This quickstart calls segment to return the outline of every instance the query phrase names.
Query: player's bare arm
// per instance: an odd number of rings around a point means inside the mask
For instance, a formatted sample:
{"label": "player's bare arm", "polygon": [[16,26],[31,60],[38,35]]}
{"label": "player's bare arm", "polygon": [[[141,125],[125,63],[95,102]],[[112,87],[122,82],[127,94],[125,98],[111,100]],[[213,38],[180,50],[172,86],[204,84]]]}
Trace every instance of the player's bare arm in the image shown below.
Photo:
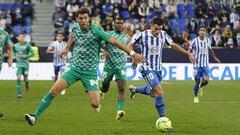
{"label": "player's bare arm", "polygon": [[[137,66],[138,62],[133,59],[132,60],[132,65],[135,69]],[[126,46],[130,49],[133,50],[133,44],[130,43]]]}
{"label": "player's bare arm", "polygon": [[64,57],[67,56],[67,55],[72,44],[74,40],[73,34],[71,33],[70,33],[68,41],[66,47],[60,52],[59,56],[63,57],[64,55]]}
{"label": "player's bare arm", "polygon": [[110,43],[114,45],[120,49],[131,55],[135,61],[137,61],[139,63],[144,63],[144,57],[141,55],[137,53],[136,53],[129,48],[118,42],[115,38],[111,37],[108,41]]}
{"label": "player's bare arm", "polygon": [[217,57],[214,52],[213,49],[210,49],[209,52],[210,54],[214,59],[217,63],[221,63],[221,62]]}
{"label": "player's bare arm", "polygon": [[8,64],[10,68],[13,62],[13,46],[14,45],[10,44],[8,46]]}
{"label": "player's bare arm", "polygon": [[104,58],[108,59],[109,57],[109,55],[107,51],[102,48],[100,50],[102,53]]}
{"label": "player's bare arm", "polygon": [[186,51],[185,49],[174,43],[171,45],[171,47],[179,52],[180,52],[188,56],[189,57],[189,61],[192,63],[194,63],[195,59],[193,55],[190,51]]}

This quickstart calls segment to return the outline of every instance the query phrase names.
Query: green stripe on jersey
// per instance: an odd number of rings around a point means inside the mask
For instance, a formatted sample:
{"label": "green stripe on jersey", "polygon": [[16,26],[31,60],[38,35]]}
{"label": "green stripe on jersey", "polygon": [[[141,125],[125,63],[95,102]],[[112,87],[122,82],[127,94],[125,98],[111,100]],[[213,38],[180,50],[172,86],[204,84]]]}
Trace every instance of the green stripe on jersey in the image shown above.
{"label": "green stripe on jersey", "polygon": [[[105,67],[111,68],[118,69],[124,68],[126,63],[127,58],[127,54],[123,51],[115,46],[111,45],[107,45],[103,48],[108,52],[109,56],[109,58],[107,59],[105,63]],[[115,31],[109,31],[108,34],[113,36],[115,38],[121,43],[125,45],[127,45],[130,39],[130,37],[125,33],[118,33]]]}
{"label": "green stripe on jersey", "polygon": [[10,42],[10,37],[8,33],[2,29],[0,27],[0,64],[2,64],[3,60],[3,51],[6,45],[7,46]]}
{"label": "green stripe on jersey", "polygon": [[21,55],[29,55],[30,52],[31,54],[32,49],[31,45],[28,43],[26,42],[23,44],[18,43],[14,44],[13,49],[14,55],[16,59],[16,66],[19,67],[27,67],[29,66],[29,62],[28,58],[21,58]]}
{"label": "green stripe on jersey", "polygon": [[87,30],[82,30],[77,22],[72,26],[72,31],[74,38],[74,46],[71,59],[70,60],[70,67],[75,69],[79,71],[79,72],[90,71],[97,71],[97,70],[99,63],[99,55],[101,43],[102,40],[107,41],[108,41],[111,36],[106,33],[101,27],[98,27],[94,25],[90,25]]}

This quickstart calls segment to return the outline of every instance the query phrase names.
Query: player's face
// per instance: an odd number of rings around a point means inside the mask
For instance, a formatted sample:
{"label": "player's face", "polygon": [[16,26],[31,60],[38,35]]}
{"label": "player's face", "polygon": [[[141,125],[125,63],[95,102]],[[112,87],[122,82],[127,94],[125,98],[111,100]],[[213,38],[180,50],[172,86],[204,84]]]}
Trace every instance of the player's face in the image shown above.
{"label": "player's face", "polygon": [[153,35],[153,36],[157,37],[162,29],[163,26],[162,25],[152,24],[151,25],[151,32]]}
{"label": "player's face", "polygon": [[206,28],[200,28],[199,33],[200,38],[201,37],[205,37],[206,33],[207,33]]}
{"label": "player's face", "polygon": [[123,29],[123,20],[115,20],[114,25],[115,29],[117,32],[121,32]]}
{"label": "player's face", "polygon": [[86,13],[82,14],[78,14],[78,17],[77,15],[76,20],[79,24],[81,28],[82,29],[86,29],[89,25],[89,19],[90,21],[88,14]]}
{"label": "player's face", "polygon": [[62,34],[57,34],[56,38],[58,42],[59,40],[60,42],[63,41],[64,37]]}
{"label": "player's face", "polygon": [[19,35],[17,38],[20,43],[26,42],[25,41],[25,35]]}

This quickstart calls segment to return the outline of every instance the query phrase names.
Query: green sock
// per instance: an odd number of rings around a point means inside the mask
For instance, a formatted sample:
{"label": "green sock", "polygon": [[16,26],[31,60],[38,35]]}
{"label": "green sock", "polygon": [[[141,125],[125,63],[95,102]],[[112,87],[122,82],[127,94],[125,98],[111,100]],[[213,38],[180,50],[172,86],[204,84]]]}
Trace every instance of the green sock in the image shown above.
{"label": "green sock", "polygon": [[17,80],[17,82],[16,86],[18,94],[21,94],[21,80]]}
{"label": "green sock", "polygon": [[118,103],[118,111],[123,110],[124,106],[125,106],[125,102],[123,100],[119,100]]}
{"label": "green sock", "polygon": [[36,118],[40,118],[39,117],[44,110],[49,106],[51,102],[54,98],[56,96],[53,96],[51,92],[48,92],[43,98],[37,108],[34,114],[35,114]]}

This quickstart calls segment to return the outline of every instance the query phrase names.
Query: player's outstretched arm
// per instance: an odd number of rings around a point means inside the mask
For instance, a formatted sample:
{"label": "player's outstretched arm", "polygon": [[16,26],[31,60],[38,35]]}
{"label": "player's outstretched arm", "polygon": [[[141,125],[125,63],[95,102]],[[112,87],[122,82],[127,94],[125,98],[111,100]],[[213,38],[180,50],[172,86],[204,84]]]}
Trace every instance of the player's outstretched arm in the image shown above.
{"label": "player's outstretched arm", "polygon": [[70,33],[68,41],[66,47],[60,52],[59,56],[64,57],[66,57],[72,44],[74,40],[73,34],[71,33]]}
{"label": "player's outstretched arm", "polygon": [[110,43],[122,50],[129,54],[130,55],[131,55],[134,60],[138,63],[144,63],[144,57],[143,56],[139,54],[134,52],[130,47],[127,47],[116,40],[116,39],[112,37],[107,41]]}
{"label": "player's outstretched arm", "polygon": [[10,68],[13,62],[13,46],[11,42],[8,46],[8,64]]}
{"label": "player's outstretched arm", "polygon": [[174,43],[171,45],[173,49],[177,50],[177,51],[182,53],[188,56],[191,63],[194,63],[195,59],[192,53],[188,51],[185,50],[185,49]]}
{"label": "player's outstretched arm", "polygon": [[209,54],[210,52],[210,54],[214,59],[217,63],[221,63],[221,62],[217,57],[214,52],[213,49],[210,49]]}

